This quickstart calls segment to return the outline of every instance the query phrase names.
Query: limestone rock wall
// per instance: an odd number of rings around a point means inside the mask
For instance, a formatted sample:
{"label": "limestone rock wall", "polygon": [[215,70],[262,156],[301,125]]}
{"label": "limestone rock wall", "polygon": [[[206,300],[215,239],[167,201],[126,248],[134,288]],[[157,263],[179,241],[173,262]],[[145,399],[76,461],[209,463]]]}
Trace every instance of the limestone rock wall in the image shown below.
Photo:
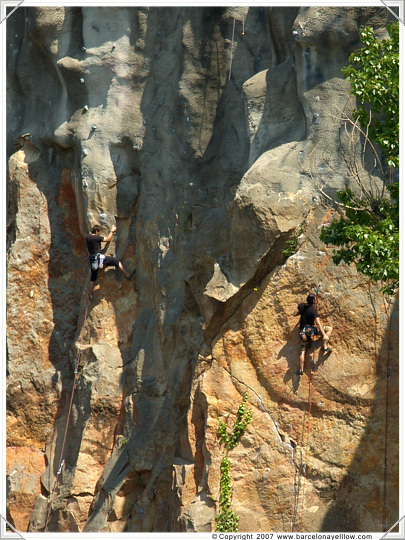
{"label": "limestone rock wall", "polygon": [[[7,21],[8,284],[7,341],[7,442],[8,518],[21,531],[58,531],[214,531],[219,498],[219,467],[223,452],[216,433],[220,417],[231,424],[245,391],[254,415],[241,444],[230,454],[234,493],[233,504],[242,531],[378,531],[398,520],[398,307],[395,299],[388,305],[378,289],[352,268],[333,266],[330,250],[319,241],[320,228],[335,215],[313,184],[318,181],[331,196],[349,181],[341,159],[346,143],[335,111],[351,112],[355,105],[340,69],[357,46],[359,25],[372,24],[383,37],[389,14],[385,8],[143,7],[20,7]],[[321,318],[334,326],[333,354],[325,358],[317,341],[314,351],[315,373],[296,377],[299,352],[297,320],[292,317],[295,306],[322,281]],[[89,272],[83,235],[98,222],[106,235],[115,223],[118,233],[106,252],[116,253],[136,276],[127,281],[114,269],[101,270],[93,301],[87,299]],[[297,252],[287,260],[281,251],[299,234]],[[75,361],[81,355],[71,408]]]}

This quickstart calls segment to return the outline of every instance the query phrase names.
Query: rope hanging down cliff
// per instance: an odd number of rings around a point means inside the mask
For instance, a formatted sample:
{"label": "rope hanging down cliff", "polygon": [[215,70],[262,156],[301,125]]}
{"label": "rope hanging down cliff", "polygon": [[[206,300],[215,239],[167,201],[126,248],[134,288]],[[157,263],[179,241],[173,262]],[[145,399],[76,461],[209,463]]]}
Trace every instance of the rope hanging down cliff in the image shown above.
{"label": "rope hanging down cliff", "polygon": [[[308,393],[308,411],[304,415],[301,440],[301,447],[303,448],[309,445],[309,438],[311,427],[312,413],[311,415],[312,405],[313,377],[314,375],[314,359],[315,351],[310,357],[310,373]],[[301,503],[300,520],[300,526],[299,531],[302,531],[304,507],[306,480],[306,474],[307,464],[302,460],[300,472],[302,479],[303,486],[302,489]],[[319,307],[319,295],[321,288],[321,283],[319,283],[315,294],[314,305],[317,311]],[[298,491],[297,500],[297,506],[298,502],[299,492]],[[294,523],[295,519],[294,517],[292,531],[294,528]]]}
{"label": "rope hanging down cliff", "polygon": [[[49,505],[44,531],[48,532],[48,525],[52,509],[52,505],[56,490],[59,484],[62,471],[66,461],[63,459],[67,435],[69,426],[73,403],[77,380],[78,380],[78,370],[80,362],[81,353],[81,349],[79,349],[75,361],[74,378],[71,396],[66,424],[63,441],[60,454],[60,458],[55,482],[50,496]],[[236,8],[235,6],[233,16],[232,43],[231,49],[228,82],[231,80],[234,45],[236,18]],[[229,92],[227,91],[225,106],[224,131],[222,139],[222,149],[221,156],[222,158],[224,147],[224,139],[226,126]],[[86,307],[83,325],[86,323],[88,312],[89,302],[92,298],[92,291],[91,289]],[[244,18],[243,20],[243,35],[245,32]]]}
{"label": "rope hanging down cliff", "polygon": [[[218,163],[218,171],[219,169],[224,155],[225,143],[225,136],[227,128],[228,118],[228,108],[230,93],[230,88],[232,73],[232,69],[234,57],[235,47],[236,18],[236,7],[234,7],[233,16],[233,21],[231,43],[231,48],[228,74],[227,83],[224,88],[225,96],[224,114],[223,129],[222,137],[220,137],[221,141],[221,149],[219,158]],[[247,27],[245,24],[245,14],[243,9],[242,12],[242,28],[241,37],[244,38],[246,31]],[[245,155],[246,137],[243,137],[243,145],[242,152],[243,160]],[[241,90],[241,94],[242,100],[244,97],[242,87]]]}
{"label": "rope hanging down cliff", "polygon": [[387,488],[388,480],[388,444],[389,440],[388,433],[389,407],[389,383],[391,376],[390,354],[391,338],[391,298],[388,306],[384,297],[384,307],[388,323],[388,341],[387,345],[386,378],[385,414],[385,437],[384,460],[384,479],[383,502],[383,531],[387,531],[387,498],[388,492]]}
{"label": "rope hanging down cliff", "polygon": [[218,161],[218,168],[220,167],[220,163],[223,157],[224,151],[224,145],[226,128],[227,120],[228,102],[229,98],[229,84],[231,80],[232,69],[234,46],[234,42],[236,19],[236,7],[234,7],[233,20],[233,26],[231,44],[230,62],[228,76],[228,85],[226,88],[225,106],[224,115],[224,125],[221,144],[221,151],[220,158]]}
{"label": "rope hanging down cliff", "polygon": [[[63,460],[65,446],[70,420],[72,409],[74,395],[78,378],[78,370],[80,362],[81,354],[82,350],[79,349],[75,359],[74,366],[74,377],[72,390],[68,413],[66,423],[63,441],[60,454],[60,458],[55,482],[51,493],[49,503],[49,507],[45,524],[45,532],[47,532],[48,523],[49,521],[52,508],[52,505],[56,490],[59,484],[59,479],[65,463],[64,458]],[[84,318],[83,326],[85,325],[88,315],[89,301],[87,301]]]}
{"label": "rope hanging down cliff", "polygon": [[[303,429],[301,446],[304,447],[305,445],[305,437],[306,439],[306,445],[309,446],[309,437],[311,429],[311,424],[312,416],[311,412],[312,404],[313,375],[314,374],[312,363],[309,381],[308,406],[308,422],[306,422],[306,414],[304,417]],[[302,493],[301,504],[300,527],[299,531],[301,532],[303,523],[304,503],[305,497],[306,477],[306,473],[307,465],[305,461],[301,466],[303,484]],[[306,429],[304,433],[305,424],[306,424]]]}

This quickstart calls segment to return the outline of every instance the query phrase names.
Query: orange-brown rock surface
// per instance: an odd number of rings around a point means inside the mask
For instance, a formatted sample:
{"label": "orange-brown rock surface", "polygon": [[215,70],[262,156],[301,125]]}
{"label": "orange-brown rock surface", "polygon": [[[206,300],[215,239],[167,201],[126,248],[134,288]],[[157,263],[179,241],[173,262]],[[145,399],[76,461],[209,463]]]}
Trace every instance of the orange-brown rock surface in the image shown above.
{"label": "orange-brown rock surface", "polygon": [[[244,392],[248,392],[253,409],[253,419],[240,446],[231,453],[234,482],[235,512],[241,516],[240,530],[305,530],[318,531],[377,530],[381,523],[384,500],[384,478],[385,436],[378,426],[385,426],[386,398],[388,391],[388,445],[391,470],[396,459],[398,439],[396,434],[398,387],[392,374],[399,371],[396,354],[398,344],[396,331],[388,330],[398,315],[381,296],[377,287],[370,285],[368,280],[345,269],[334,267],[329,256],[313,240],[325,213],[323,207],[316,207],[308,216],[297,253],[270,273],[245,299],[233,315],[227,320],[214,340],[212,354],[207,358],[204,371],[194,382],[195,400],[205,403],[206,429],[202,443],[211,458],[207,485],[212,486],[214,499],[218,498],[218,475],[221,451],[216,431],[219,417],[233,419]],[[319,340],[308,353],[305,374],[301,378],[295,374],[299,352],[297,319],[291,316],[306,289],[316,290],[317,282],[323,280],[319,310],[323,321],[333,325],[332,354],[323,354]],[[386,385],[387,362],[390,362],[392,380]],[[364,503],[364,494],[372,492],[375,498]],[[314,374],[310,373],[310,357],[314,359]],[[389,496],[392,503],[399,494],[391,491]]]}
{"label": "orange-brown rock surface", "polygon": [[[220,463],[224,452],[216,432],[221,418],[231,427],[245,392],[254,416],[238,446],[230,452],[234,512],[240,516],[239,531],[382,531],[398,519],[399,480],[398,473],[398,298],[388,299],[353,267],[333,265],[332,250],[319,241],[320,229],[332,220],[336,210],[319,192],[317,184],[330,196],[351,182],[340,156],[348,147],[336,109],[350,114],[356,104],[340,71],[357,45],[360,24],[371,24],[382,38],[391,15],[385,8],[333,7],[20,7],[7,20],[7,155],[8,159],[7,244],[7,518],[20,532],[213,532],[219,508]],[[304,376],[296,375],[300,350],[295,307],[322,283],[318,309],[323,323],[333,325],[332,354],[325,355],[318,340],[308,355]],[[106,237],[114,224],[118,234],[106,247],[107,254],[116,254],[134,276],[127,281],[117,269],[101,269],[92,301],[88,299],[89,270],[84,235],[97,222]],[[296,252],[287,259],[282,250],[297,237]]]}

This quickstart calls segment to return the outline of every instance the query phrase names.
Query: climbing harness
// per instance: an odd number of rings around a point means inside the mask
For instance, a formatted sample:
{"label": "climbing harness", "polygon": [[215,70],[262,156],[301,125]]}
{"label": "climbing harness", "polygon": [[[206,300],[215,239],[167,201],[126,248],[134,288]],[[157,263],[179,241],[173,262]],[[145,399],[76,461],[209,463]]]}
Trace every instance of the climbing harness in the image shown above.
{"label": "climbing harness", "polygon": [[[388,433],[389,411],[389,382],[391,378],[392,368],[390,364],[391,313],[391,299],[388,306],[384,297],[384,307],[388,323],[388,339],[387,350],[386,373],[385,419],[385,440],[384,463],[383,521],[383,530],[387,531],[387,501],[388,491],[387,487],[388,481],[388,446],[389,440]],[[309,444],[309,436],[311,429],[312,414],[311,416],[313,386],[314,364],[314,358],[311,356],[310,360],[311,370],[309,381],[308,404],[308,410],[304,417],[301,441],[301,445],[303,448]],[[304,461],[301,466],[302,486],[300,526],[299,532],[302,531],[304,507],[306,481],[307,465]],[[321,284],[319,284],[314,302],[316,309],[318,309],[318,300]],[[396,522],[386,534],[387,535],[405,516]],[[293,532],[295,518],[292,524],[292,530]]]}
{"label": "climbing harness", "polygon": [[[308,324],[303,327],[299,333],[299,337],[301,341],[302,348],[303,350],[311,347],[312,337],[319,335],[315,331],[315,327]],[[321,286],[321,283],[319,283],[317,289],[314,300],[314,306],[318,311],[318,298]]]}
{"label": "climbing harness", "polygon": [[301,340],[309,345],[310,345],[310,340],[311,338],[314,334],[314,328],[310,325],[305,325],[299,333],[299,335]]}
{"label": "climbing harness", "polygon": [[93,270],[102,269],[104,263],[105,255],[101,253],[97,253],[95,254],[91,254],[89,258],[90,258],[91,269]]}
{"label": "climbing harness", "polygon": [[[78,378],[78,373],[80,362],[81,354],[82,350],[79,349],[76,357],[74,363],[74,377],[72,390],[69,408],[67,417],[66,424],[63,441],[60,454],[60,459],[56,475],[56,479],[52,490],[49,502],[49,507],[45,524],[45,528],[44,532],[47,532],[48,523],[49,521],[52,508],[52,505],[56,490],[59,484],[59,479],[65,464],[65,460],[63,459],[66,440],[72,409],[74,395]],[[85,324],[88,316],[89,301],[87,301],[83,325]]]}

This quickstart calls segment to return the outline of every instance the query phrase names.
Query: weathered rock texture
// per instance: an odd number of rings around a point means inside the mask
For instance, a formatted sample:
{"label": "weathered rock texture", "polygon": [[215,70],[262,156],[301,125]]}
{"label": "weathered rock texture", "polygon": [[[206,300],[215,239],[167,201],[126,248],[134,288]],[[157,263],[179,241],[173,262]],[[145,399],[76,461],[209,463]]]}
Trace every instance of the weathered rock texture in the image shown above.
{"label": "weathered rock texture", "polygon": [[[349,181],[339,153],[346,145],[337,108],[350,113],[355,105],[340,70],[358,44],[359,25],[369,23],[384,37],[389,13],[385,8],[235,8],[31,7],[18,9],[7,21],[8,103],[8,364],[8,517],[21,531],[43,531],[50,507],[48,531],[213,531],[218,510],[220,461],[223,454],[216,432],[220,417],[232,424],[243,394],[247,391],[254,418],[240,444],[230,453],[234,492],[233,508],[240,517],[240,531],[380,531],[398,519],[398,308],[395,300],[388,306],[377,287],[348,267],[335,267],[330,252],[319,240],[320,228],[334,216],[313,183],[318,181],[331,196]],[[296,377],[299,349],[295,306],[322,281],[321,318],[334,326],[333,353],[326,358],[315,343],[315,373]],[[107,250],[118,255],[136,276],[128,281],[112,269],[102,270],[93,301],[87,306],[88,266],[83,235],[97,221],[106,235],[115,223],[119,233]],[[61,456],[74,378],[74,363],[80,350],[81,358],[64,452]],[[289,240],[300,234],[296,253],[286,260],[282,252]],[[58,477],[60,459],[65,463]]]}

